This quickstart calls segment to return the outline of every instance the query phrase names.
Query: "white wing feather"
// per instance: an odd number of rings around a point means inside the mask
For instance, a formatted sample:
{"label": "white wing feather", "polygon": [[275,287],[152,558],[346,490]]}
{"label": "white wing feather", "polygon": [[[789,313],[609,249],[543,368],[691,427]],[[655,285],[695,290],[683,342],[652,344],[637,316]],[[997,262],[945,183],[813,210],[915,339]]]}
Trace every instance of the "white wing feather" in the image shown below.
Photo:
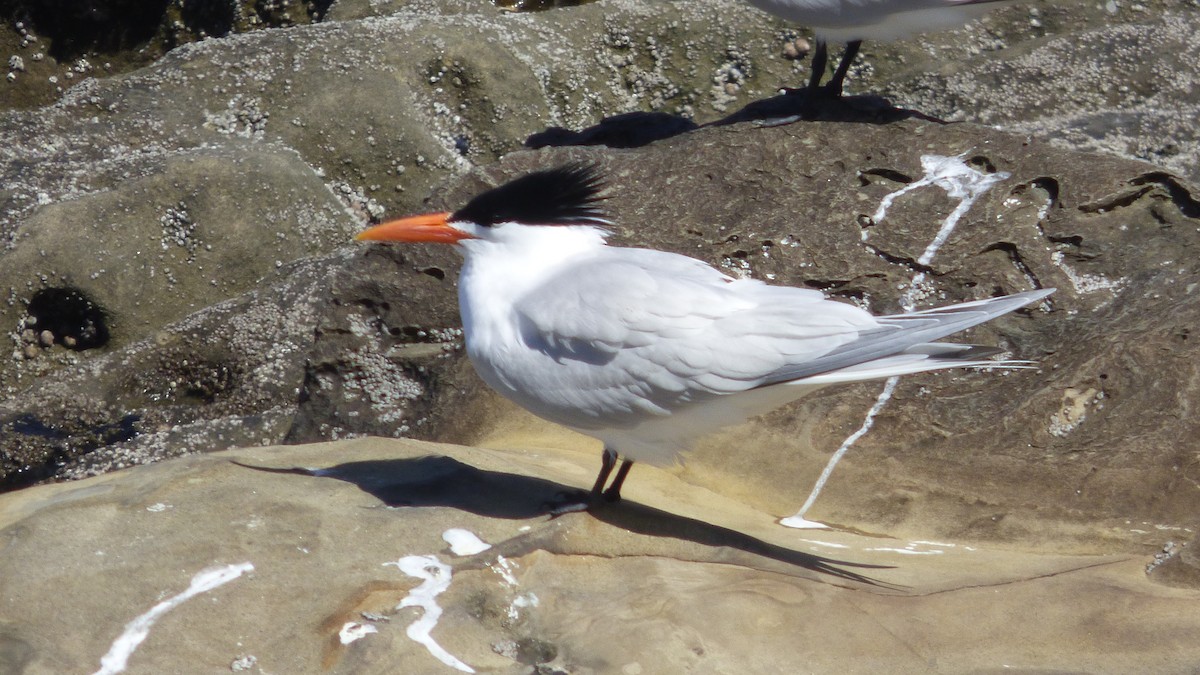
{"label": "white wing feather", "polygon": [[783,369],[814,360],[856,340],[862,332],[881,328],[870,314],[852,305],[831,300],[815,290],[769,286],[755,280],[735,280],[698,261],[669,253],[637,249],[606,249],[586,262],[558,273],[517,301],[514,307],[523,343],[548,362],[539,367],[523,364],[511,377],[534,373],[538,381],[514,382],[526,405],[544,416],[577,428],[633,426],[648,414],[667,415],[684,405],[761,386]]}

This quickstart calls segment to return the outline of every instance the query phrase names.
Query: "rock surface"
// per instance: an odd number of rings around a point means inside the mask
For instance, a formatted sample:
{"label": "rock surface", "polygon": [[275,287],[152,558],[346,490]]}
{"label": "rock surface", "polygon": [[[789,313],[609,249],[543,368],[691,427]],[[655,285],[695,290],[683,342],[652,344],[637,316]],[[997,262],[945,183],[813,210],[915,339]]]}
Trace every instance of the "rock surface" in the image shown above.
{"label": "rock surface", "polygon": [[[673,2],[658,8],[625,0],[619,14],[592,5],[570,14],[518,15],[452,2],[377,18],[246,34],[181,46],[147,69],[102,80],[87,78],[47,109],[0,112],[0,239],[4,264],[0,269],[0,324],[13,333],[14,358],[0,361],[0,390],[8,395],[54,370],[62,359],[26,364],[39,354],[23,338],[25,305],[47,288],[83,297],[112,323],[111,348],[143,339],[184,314],[252,289],[270,268],[343,243],[352,224],[417,207],[433,185],[476,164],[487,164],[549,125],[582,128],[610,112],[648,108],[714,114],[768,93],[773,85],[742,87],[742,43],[765,61],[775,42],[764,18],[739,0],[722,0],[696,8]],[[667,35],[678,41],[675,47],[655,47]],[[577,58],[563,59],[563,45],[571,45]],[[481,55],[479,45],[498,46]]]}
{"label": "rock surface", "polygon": [[236,32],[286,27],[320,20],[333,0],[296,0],[204,2],[175,0],[9,0],[0,6],[0,55],[7,59],[8,70],[0,88],[0,108],[32,108],[53,103],[70,86],[87,77],[121,74],[152,63],[172,48],[209,37],[220,37]]}
{"label": "rock surface", "polygon": [[[1196,181],[1200,179],[1200,140],[1193,122],[1200,111],[1197,88],[1200,49],[1193,30],[1200,18],[1200,4],[1174,2],[1155,10],[1136,2],[1127,7],[1115,2],[1084,9],[1084,3],[1055,3],[1011,11],[1007,16],[1028,15],[1027,22],[1040,24],[1033,36],[1002,29],[985,52],[973,54],[954,53],[954,48],[926,43],[935,63],[919,63],[906,72],[866,83],[867,91],[880,91],[898,104],[949,120],[964,120],[1026,132],[1044,138],[1063,149],[1088,149],[1151,161]],[[970,39],[957,48],[969,51]]]}
{"label": "rock surface", "polygon": [[[1145,558],[1059,555],[975,542],[939,543],[844,532],[798,532],[777,528],[768,515],[653,468],[643,468],[625,503],[601,512],[547,519],[543,502],[590,481],[595,457],[548,448],[510,452],[376,439],[328,444],[240,450],[183,458],[76,482],[39,487],[0,496],[0,568],[21,572],[0,576],[0,660],[6,672],[31,674],[94,671],[131,621],[187,589],[194,575],[206,569],[251,564],[254,569],[184,601],[160,617],[128,660],[128,673],[213,672],[454,673],[404,631],[424,615],[444,656],[485,673],[782,672],[799,668],[816,672],[1188,672],[1200,658],[1198,591],[1158,586],[1145,579]],[[436,620],[419,608],[397,607],[422,582],[393,565],[417,554],[446,565],[447,588],[433,599],[444,612]],[[466,529],[494,547],[473,555],[454,555],[441,536],[453,528]],[[417,574],[434,563],[417,560]]]}
{"label": "rock surface", "polygon": [[[58,72],[63,96],[49,108],[0,113],[0,324],[11,348],[0,362],[0,491],[45,479],[102,476],[0,494],[0,672],[47,673],[92,671],[128,622],[185,589],[200,570],[250,562],[255,568],[166,612],[130,659],[130,671],[375,672],[450,672],[403,630],[421,611],[396,607],[419,582],[388,562],[435,553],[454,573],[433,637],[454,657],[486,672],[996,672],[1015,669],[1101,672],[1194,671],[1200,466],[1195,460],[1197,269],[1200,205],[1195,187],[1196,3],[1024,3],[961,30],[890,45],[868,43],[848,85],[922,111],[900,112],[867,95],[836,106],[768,96],[805,78],[799,31],[733,0],[611,1],[518,15],[464,0],[338,1],[323,23],[188,44],[142,70],[94,80],[101,63],[29,62],[17,85]],[[1000,346],[1037,366],[1024,371],[940,373],[903,378],[806,515],[836,529],[792,532],[774,522],[796,511],[828,460],[880,399],[880,383],[833,389],[704,441],[678,468],[635,467],[620,508],[547,520],[545,503],[594,476],[597,444],[538,421],[485,391],[462,356],[454,289],[458,260],[450,250],[347,245],[350,233],[381,216],[452,206],[508,177],[574,159],[598,163],[609,177],[615,242],[679,251],[741,275],[819,289],[882,313],[1056,285],[1050,302],[970,331],[963,339]],[[496,450],[381,440],[234,450],[108,473],[117,467],[233,448],[365,436],[417,436]],[[496,545],[475,557],[448,554],[440,534],[457,526]],[[976,179],[977,200],[964,207],[954,185]]]}
{"label": "rock surface", "polygon": [[[1192,418],[1174,413],[1200,396],[1193,382],[1196,264],[1186,253],[1197,245],[1200,210],[1186,183],[1147,164],[1061,151],[1018,137],[964,125],[889,118],[880,123],[814,122],[764,126],[751,122],[705,128],[635,149],[563,148],[513,154],[484,175],[473,173],[440,193],[430,208],[457,204],[489,183],[573,158],[597,162],[611,178],[610,208],[619,226],[613,241],[673,250],[706,259],[732,272],[827,291],[882,312],[898,311],[906,293],[921,307],[1051,285],[1060,289],[1044,306],[976,328],[965,337],[1037,362],[1037,370],[908,376],[836,474],[813,516],[857,527],[886,527],[895,534],[963,537],[1149,552],[1194,529],[1196,469],[1189,446],[1175,441],[1197,434]],[[405,434],[475,443],[518,414],[482,389],[458,353],[453,292],[456,262],[447,250],[359,248],[296,265],[259,291],[201,312],[138,343],[59,374],[5,404],[7,431],[35,456],[61,446],[71,419],[79,429],[125,432],[106,444],[84,434],[85,473],[156,455],[257,443],[296,442],[358,434]],[[880,386],[866,384],[827,391],[702,443],[687,461],[688,478],[782,517],[797,508],[831,453],[860,425]],[[921,186],[924,154],[964,158],[967,175],[1005,177],[982,193],[929,264],[917,261],[957,204],[943,186]],[[883,218],[877,211],[890,194],[917,186],[894,200]]]}

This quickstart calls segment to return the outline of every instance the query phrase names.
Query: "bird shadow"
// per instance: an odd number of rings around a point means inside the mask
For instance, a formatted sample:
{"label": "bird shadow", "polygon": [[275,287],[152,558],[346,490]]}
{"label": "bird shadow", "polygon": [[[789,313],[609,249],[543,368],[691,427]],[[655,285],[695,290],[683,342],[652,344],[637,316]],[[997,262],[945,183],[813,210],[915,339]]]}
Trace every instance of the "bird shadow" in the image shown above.
{"label": "bird shadow", "polygon": [[449,457],[432,455],[420,457],[349,462],[322,469],[261,467],[231,460],[236,465],[260,471],[339,479],[352,484],[375,497],[388,507],[449,507],[490,518],[529,519],[549,514],[567,488],[557,483],[537,478],[479,469]]}
{"label": "bird shadow", "polygon": [[716,127],[748,122],[766,126],[778,126],[803,121],[885,124],[913,118],[939,123],[946,122],[916,111],[895,107],[886,99],[873,95],[833,97],[820,91],[810,93],[806,88],[751,102],[726,117],[701,125],[681,116],[662,112],[631,112],[603,118],[599,123],[577,132],[560,127],[551,127],[526,138],[524,146],[531,149],[572,146],[601,146],[620,149],[636,148],[706,127]]}
{"label": "bird shadow", "polygon": [[625,532],[648,538],[622,547],[627,554],[666,555],[657,540],[672,539],[688,544],[670,551],[671,557],[699,562],[732,564],[769,571],[787,573],[790,566],[842,580],[895,591],[903,588],[870,577],[854,569],[892,569],[888,566],[833,559],[772,544],[741,532],[625,500],[581,513],[571,513],[558,519],[554,508],[562,504],[563,495],[579,492],[574,488],[540,478],[480,469],[449,457],[432,455],[417,458],[357,461],[320,469],[263,467],[232,460],[235,465],[258,471],[336,479],[351,483],[389,507],[449,507],[485,517],[524,520],[550,515],[548,526],[509,540],[489,553],[516,557],[537,550],[563,554],[605,555],[603,551],[589,548],[589,537],[565,536],[568,529],[581,526],[580,518],[590,518]]}

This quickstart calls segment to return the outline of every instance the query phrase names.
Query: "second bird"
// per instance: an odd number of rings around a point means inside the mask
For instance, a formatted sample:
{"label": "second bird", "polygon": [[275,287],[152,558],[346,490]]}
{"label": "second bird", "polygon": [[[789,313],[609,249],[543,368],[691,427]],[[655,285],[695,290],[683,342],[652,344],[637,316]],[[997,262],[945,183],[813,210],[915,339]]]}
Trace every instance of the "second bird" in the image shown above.
{"label": "second bird", "polygon": [[[479,195],[455,212],[416,216],[378,225],[359,234],[358,240],[451,243],[466,257],[457,289],[468,357],[484,381],[501,394],[537,415],[603,441],[603,465],[591,493],[591,504],[616,500],[633,460],[668,465],[699,436],[774,409],[828,385],[954,367],[1017,365],[988,359],[998,349],[934,341],[1032,303],[1054,292],[1046,289],[879,318],[854,305],[829,299],[819,291],[733,278],[702,261],[669,252],[607,246],[600,177],[591,165],[571,165],[532,173]],[[608,489],[604,489],[618,457],[625,459]]]}
{"label": "second bird", "polygon": [[[835,97],[841,96],[845,77],[864,39],[890,41],[926,32],[957,27],[1013,0],[746,0],[752,5],[771,14],[812,29],[817,37],[808,90],[813,93],[820,91]],[[827,67],[827,41],[846,43],[846,49],[832,79],[822,90],[819,86]]]}

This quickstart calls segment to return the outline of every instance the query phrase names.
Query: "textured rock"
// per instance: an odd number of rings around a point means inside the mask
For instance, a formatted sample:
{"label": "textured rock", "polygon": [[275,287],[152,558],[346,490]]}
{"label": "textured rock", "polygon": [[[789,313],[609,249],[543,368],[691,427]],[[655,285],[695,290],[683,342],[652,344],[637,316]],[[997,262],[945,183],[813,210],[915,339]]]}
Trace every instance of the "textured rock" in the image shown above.
{"label": "textured rock", "polygon": [[[518,15],[468,1],[338,2],[324,24],[206,41],[177,49],[145,70],[94,80],[129,63],[22,61],[15,87],[56,72],[64,96],[52,107],[0,115],[0,328],[10,339],[0,366],[0,485],[8,489],[51,476],[75,478],[183,454],[364,435],[408,435],[503,448],[489,451],[384,441],[232,451],[0,495],[0,672],[89,672],[129,620],[186,588],[196,572],[251,561],[256,571],[184,603],[161,619],[130,662],[132,672],[249,668],[272,672],[447,672],[402,630],[419,611],[395,607],[418,581],[385,564],[406,555],[438,553],[454,570],[434,639],[475,668],[497,672],[998,671],[1002,669],[1187,672],[1196,664],[1196,422],[1196,255],[1200,208],[1193,186],[1161,167],[1195,178],[1195,3],[1021,3],[963,29],[890,45],[868,43],[848,85],[938,117],[1007,126],[1021,136],[967,124],[939,124],[862,97],[843,105],[803,105],[803,98],[762,100],[779,86],[802,82],[808,62],[783,55],[799,33],[735,0],[617,1]],[[904,378],[807,515],[844,528],[818,535],[778,528],[773,519],[795,512],[831,453],[862,424],[882,385],[836,388],[706,440],[676,469],[635,468],[622,508],[544,522],[546,503],[594,476],[597,444],[536,420],[484,390],[461,355],[453,290],[458,261],[451,251],[341,245],[368,218],[459,204],[484,186],[571,158],[597,162],[610,176],[616,242],[679,251],[739,274],[819,289],[883,312],[1048,286],[1060,288],[1048,303],[975,329],[965,337],[1035,361],[1035,370],[930,374]],[[931,261],[919,261],[958,201],[928,179],[924,155],[960,156],[981,174],[1011,173],[982,194]],[[465,526],[497,547],[468,559],[447,554],[439,534]],[[350,621],[378,630],[346,645],[338,637]],[[847,562],[897,568],[826,567],[812,555],[833,555]],[[283,471],[265,472],[228,464],[228,458]],[[774,125],[793,112],[809,121]]]}
{"label": "textured rock", "polygon": [[[47,289],[72,289],[90,298],[105,316],[113,345],[120,345],[249,288],[282,263],[332,248],[344,242],[356,228],[355,222],[315,173],[294,152],[278,147],[255,147],[241,143],[228,143],[218,149],[204,149],[167,156],[145,176],[125,178],[118,189],[48,204],[26,219],[11,251],[4,254],[4,276],[15,284],[9,293],[33,298]],[[0,320],[11,323],[20,308],[9,306],[0,311]]]}
{"label": "textured rock", "polygon": [[[578,157],[600,163],[611,175],[617,241],[700,256],[732,272],[824,290],[880,311],[895,311],[919,272],[929,277],[913,294],[920,306],[1054,284],[1061,289],[1045,306],[977,329],[967,336],[1037,361],[1040,370],[907,377],[837,472],[812,514],[822,520],[890,531],[1148,553],[1194,535],[1196,504],[1190,409],[1197,394],[1192,341],[1198,202],[1186,182],[1154,166],[1065,150],[1050,141],[960,124],[940,125],[860,97],[844,106],[797,105],[802,99],[761,100],[717,126],[696,130],[694,121],[713,120],[798,78],[806,65],[780,55],[795,34],[736,0],[654,3],[611,0],[569,10],[517,15],[464,2],[344,3],[331,23],[206,41],[175,50],[148,69],[76,85],[55,106],[0,116],[0,292],[0,321],[12,344],[0,366],[0,472],[7,487],[54,475],[80,476],[166,456],[242,445],[400,434],[474,443],[507,435],[536,440],[554,432],[484,392],[457,351],[453,253],[420,249],[398,252],[336,247],[367,218],[454,204],[503,177]],[[942,116],[1037,127],[1037,115],[1076,121],[1124,108],[1177,120],[1146,135],[1119,127],[1087,127],[1100,148],[1126,133],[1145,149],[1187,117],[1192,45],[1175,27],[1188,24],[1191,6],[1068,10],[1043,4],[1000,11],[983,24],[913,42],[922,59],[903,56],[903,45],[870,46],[851,89],[883,91]],[[861,424],[878,384],[829,391],[703,443],[686,462],[686,478],[778,516],[793,512],[832,451]],[[924,155],[962,156],[977,171],[1013,174],[982,195],[931,262],[918,261],[956,201],[932,184],[898,197],[882,221],[874,216],[886,197],[924,177]],[[1083,91],[1114,73],[1131,82],[1142,65],[1179,76],[1170,86]],[[1087,94],[1048,97],[1024,84],[1053,64],[1052,81]],[[1103,42],[1113,35],[1132,43],[1105,68]],[[1184,166],[1188,139],[1177,154],[1120,150]],[[797,110],[810,121],[780,126],[755,124]],[[479,170],[527,141],[544,149],[510,154],[495,169]],[[1083,35],[1071,51],[1056,30]],[[967,110],[977,95],[989,117]]]}
{"label": "textured rock", "polygon": [[978,55],[941,53],[943,63],[897,76],[894,80],[879,82],[882,92],[899,104],[950,120],[966,120],[1035,134],[1065,149],[1089,149],[1153,161],[1195,181],[1200,180],[1200,142],[1194,122],[1200,109],[1197,84],[1200,79],[1200,49],[1193,30],[1200,18],[1200,7],[1193,3],[1172,3],[1166,11],[1122,9],[1122,16],[1112,16],[1098,4],[1092,11],[1101,16],[1081,17],[1084,4],[1078,2],[1079,12],[1068,12],[1065,4],[1052,9],[1060,24],[1070,22],[1072,29],[1066,34],[1011,44]]}
{"label": "textured rock", "polygon": [[[740,126],[709,129],[632,151],[592,153],[613,177],[611,208],[618,218],[618,240],[691,254],[728,269],[785,284],[821,288],[883,312],[896,311],[916,272],[927,271],[930,283],[919,288],[920,307],[1050,285],[1060,289],[1048,305],[967,332],[969,340],[1002,346],[1039,363],[1037,372],[949,373],[905,378],[869,433],[860,440],[814,513],[829,522],[875,524],[900,533],[911,521],[949,535],[1048,540],[1071,535],[1057,530],[1048,537],[1039,522],[1050,520],[1079,525],[1076,535],[1103,547],[1105,538],[1162,545],[1162,529],[1194,528],[1195,499],[1190,445],[1176,441],[1196,435],[1189,416],[1176,414],[1196,397],[1190,335],[1196,267],[1188,252],[1197,245],[1197,203],[1185,183],[1148,165],[1064,152],[1025,139],[966,126],[905,122],[879,125],[809,123],[763,129]],[[687,462],[688,477],[783,516],[795,508],[833,450],[859,425],[881,385],[868,384],[828,391],[703,443]],[[973,166],[1012,174],[980,197],[927,268],[915,262],[955,203],[933,185],[898,198],[881,224],[871,220],[884,196],[921,177],[920,154],[964,155]],[[507,176],[580,154],[574,150],[555,155],[515,155],[500,164]],[[452,205],[478,190],[480,183],[469,178],[435,205]]]}
{"label": "textured rock", "polygon": [[[1190,299],[1198,270],[1187,252],[1196,246],[1200,210],[1186,183],[1147,164],[1059,150],[1027,139],[974,127],[902,119],[882,123],[810,122],[763,127],[750,122],[702,129],[631,150],[576,147],[515,153],[485,174],[471,174],[440,192],[429,208],[457,205],[490,182],[574,158],[598,162],[610,177],[616,241],[673,250],[709,260],[731,272],[824,290],[883,312],[899,311],[899,299],[911,290],[920,307],[1052,285],[1061,290],[1044,306],[976,328],[965,337],[1036,361],[1037,370],[908,376],[839,470],[812,515],[825,521],[909,533],[1150,551],[1160,549],[1167,533],[1195,527],[1194,469],[1186,442],[1197,430],[1185,410],[1197,396],[1190,331],[1197,309]],[[76,420],[87,431],[72,453],[109,445],[86,459],[85,472],[161,453],[220,448],[247,442],[305,441],[361,433],[406,434],[472,443],[494,436],[516,412],[483,391],[455,350],[454,255],[442,249],[402,248],[397,258],[366,247],[299,265],[263,291],[193,316],[148,340],[36,387],[4,404],[6,429],[30,443],[45,441],[28,419]],[[880,385],[866,384],[830,390],[702,443],[687,461],[687,478],[781,516],[795,511],[831,453],[860,425]],[[977,171],[1011,174],[980,196],[930,263],[916,262],[957,202],[932,184],[897,197],[884,219],[873,220],[884,198],[924,176],[921,155],[963,156]],[[217,363],[229,377],[209,402],[188,393],[193,363]],[[51,464],[62,461],[62,433],[43,449]],[[116,443],[91,437],[132,426]],[[204,434],[203,419],[227,421]],[[922,271],[929,278],[912,290],[913,277]],[[215,347],[197,352],[199,334]],[[865,119],[889,113],[848,111]],[[234,435],[230,424],[254,433]]]}
{"label": "textured rock", "polygon": [[[956,30],[937,32],[894,43],[866,42],[850,72],[847,89],[851,93],[887,96],[893,103],[948,120],[976,122],[1027,132],[1068,149],[1088,149],[1155,162],[1194,181],[1200,180],[1200,150],[1193,121],[1200,112],[1200,70],[1192,28],[1200,21],[1200,4],[1162,0],[1128,3],[1066,3],[1044,0],[1017,3],[992,12],[983,19]],[[776,77],[778,62],[787,62],[786,48],[792,36],[809,35],[805,27],[779,23],[783,49],[764,58],[751,51],[745,79],[752,84],[761,77]],[[419,3],[342,0],[330,10],[330,18],[358,18],[407,11]],[[790,77],[774,84],[796,86],[804,83],[808,61],[800,54]],[[700,121],[712,119],[699,109]]]}
{"label": "textured rock", "polygon": [[0,7],[0,53],[21,56],[21,68],[10,67],[9,74],[0,85],[0,108],[31,108],[52,103],[69,87],[83,78],[123,73],[150,64],[174,47],[201,39],[266,28],[279,28],[320,20],[333,0],[296,0],[204,2],[173,0],[10,0]]}
{"label": "textured rock", "polygon": [[383,18],[258,32],[181,46],[147,69],[103,80],[86,79],[44,110],[0,112],[0,295],[0,325],[12,333],[17,358],[0,360],[0,386],[9,394],[27,385],[21,371],[51,372],[58,363],[23,364],[23,306],[43,289],[67,287],[91,299],[113,325],[112,348],[146,337],[188,312],[247,291],[273,266],[331,248],[345,239],[349,223],[380,217],[386,208],[410,211],[445,177],[518,148],[524,139],[553,125],[581,128],[608,113],[642,108],[714,114],[772,91],[776,77],[745,82],[751,55],[779,74],[792,66],[771,61],[776,39],[763,17],[738,0],[722,0],[699,7],[626,2],[620,14],[590,6],[569,15],[516,15],[465,3],[420,8]]}
{"label": "textured rock", "polygon": [[453,354],[458,337],[451,327],[458,317],[444,273],[427,263],[414,270],[403,253],[355,249],[288,265],[260,289],[193,314],[146,339],[65,369],[0,405],[0,425],[4,438],[3,468],[10,484],[20,484],[58,472],[78,476],[181,453],[366,433],[397,435],[408,433],[438,396],[453,401],[453,385],[466,373],[461,365],[424,370]]}
{"label": "textured rock", "polygon": [[[1048,555],[972,542],[933,543],[841,532],[795,532],[775,527],[768,516],[653,468],[643,469],[625,504],[597,513],[545,518],[545,504],[558,490],[588,484],[596,458],[560,450],[492,451],[400,441],[366,441],[242,450],[184,458],[72,483],[39,487],[0,496],[0,568],[21,572],[0,576],[0,660],[11,673],[91,672],[131,620],[186,589],[195,573],[218,566],[253,565],[252,570],[163,613],[129,660],[129,673],[196,671],[391,673],[454,672],[404,632],[423,610],[397,606],[421,582],[392,565],[408,555],[431,555],[449,568],[449,586],[434,599],[443,610],[430,635],[447,653],[481,672],[692,672],[983,672],[1016,669],[1100,672],[1187,672],[1199,658],[1197,591],[1151,585],[1143,574],[1145,558]],[[450,528],[466,528],[494,547],[467,558],[450,553],[442,536]],[[376,629],[347,644],[339,637],[355,624]],[[836,569],[869,576],[874,584],[840,577]]]}

